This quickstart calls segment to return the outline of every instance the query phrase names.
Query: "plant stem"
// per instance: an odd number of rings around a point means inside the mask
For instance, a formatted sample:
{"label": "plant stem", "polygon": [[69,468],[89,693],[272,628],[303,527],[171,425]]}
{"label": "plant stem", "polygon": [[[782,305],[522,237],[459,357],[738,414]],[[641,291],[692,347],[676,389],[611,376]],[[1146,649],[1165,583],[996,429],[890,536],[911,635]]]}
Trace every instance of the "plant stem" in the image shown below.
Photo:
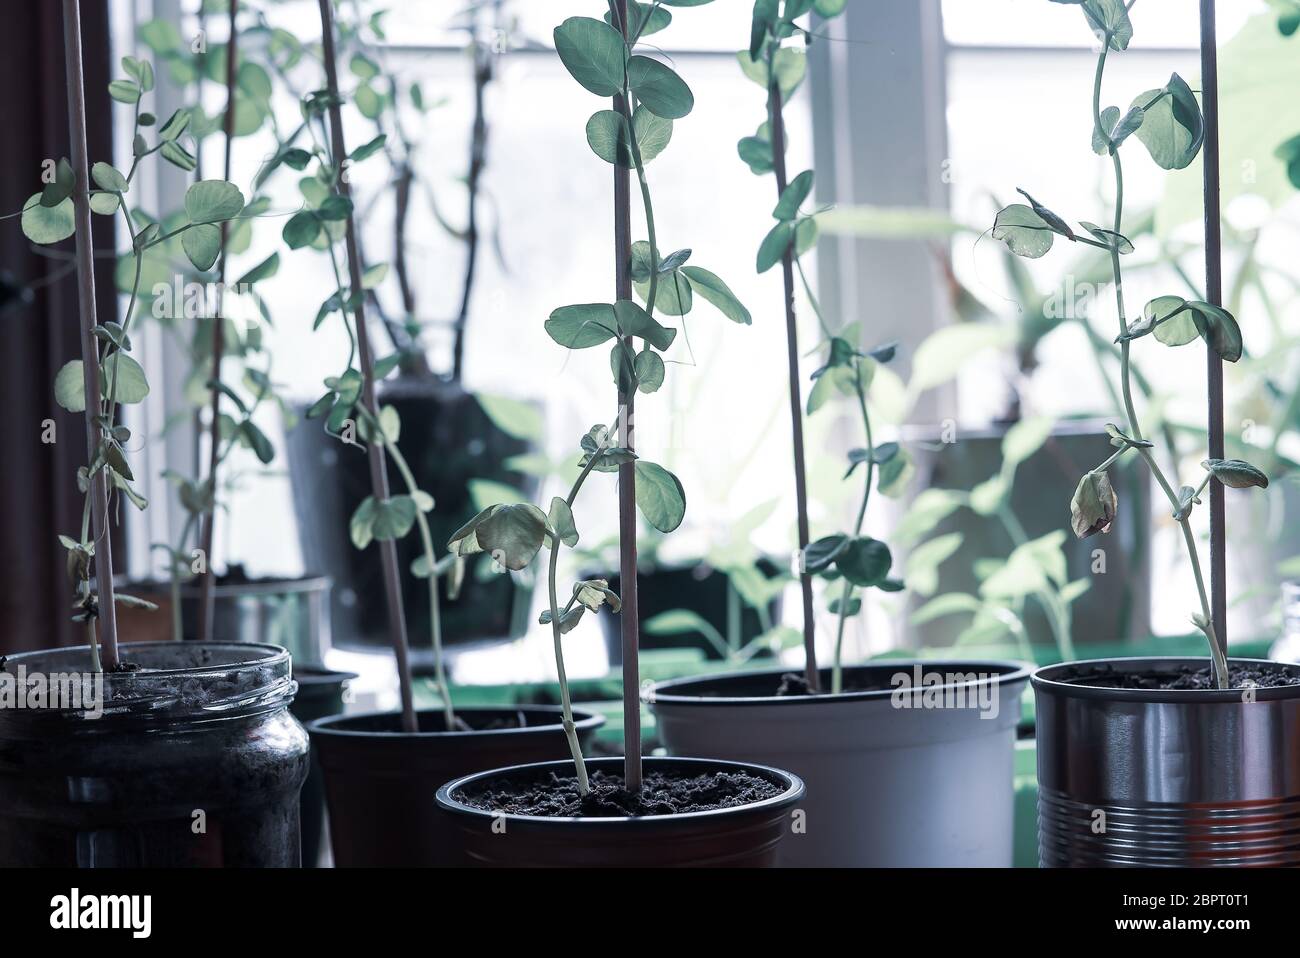
{"label": "plant stem", "polygon": [[[1191,530],[1189,517],[1184,515],[1179,521],[1194,574],[1199,599],[1205,621],[1204,631],[1210,644],[1217,688],[1227,688],[1229,680],[1225,655],[1216,638],[1213,618],[1205,586],[1194,536]],[[1125,410],[1132,438],[1141,442],[1144,438],[1132,398],[1131,342],[1125,338],[1120,345],[1121,380]],[[1117,317],[1121,337],[1128,332],[1123,293],[1120,255],[1117,246],[1111,246],[1112,275],[1116,293]],[[1123,169],[1118,150],[1112,145],[1109,151],[1112,159],[1116,188],[1114,219],[1114,232],[1121,234],[1124,193]],[[1105,137],[1101,121],[1100,105],[1101,85],[1110,37],[1107,33],[1103,38],[1094,82],[1093,103],[1095,128]],[[1148,448],[1140,447],[1140,452],[1176,514],[1180,511],[1178,496]]]}
{"label": "plant stem", "polygon": [[[439,577],[436,564],[437,560],[430,528],[424,511],[417,507],[416,520],[426,563],[429,568],[429,592],[430,624],[435,670],[435,683],[443,705],[446,731],[454,731],[456,719],[446,676],[442,644],[439,592]],[[400,473],[409,495],[413,496],[420,490],[413,474],[397,445],[385,436],[381,425],[376,422],[371,425],[376,434],[382,436],[385,448]]]}
{"label": "plant stem", "polygon": [[[866,477],[861,501],[854,526],[854,539],[860,536],[870,496],[875,466],[872,428],[864,391],[861,384],[860,370],[854,365],[854,383],[864,427],[866,442]],[[845,577],[841,594],[834,657],[832,665],[832,694],[839,694],[842,690],[842,645],[849,604],[853,597],[854,585]]]}
{"label": "plant stem", "polygon": [[[70,127],[71,161],[74,177],[75,246],[77,267],[79,313],[88,462],[93,463],[98,457],[101,428],[95,418],[104,412],[100,388],[100,361],[98,344],[93,332],[97,324],[94,279],[86,131],[86,112],[79,3],[75,0],[62,0],[65,66]],[[98,617],[102,625],[101,640],[97,645],[92,639],[92,660],[102,651],[102,665],[112,672],[118,667],[118,643],[106,470],[101,468],[90,478],[88,492],[95,534],[95,563],[98,597]],[[93,629],[95,624],[92,618],[87,624]]]}
{"label": "plant stem", "polygon": [[[805,456],[802,417],[802,404],[799,373],[799,353],[796,318],[794,306],[793,245],[787,247],[782,257],[787,344],[788,373],[799,548],[800,552],[799,575],[803,616],[803,634],[805,654],[805,682],[812,693],[820,690],[815,644],[815,622],[813,610],[812,577],[803,567],[803,557],[810,541]],[[782,98],[773,65],[774,50],[769,43],[768,70],[770,79],[768,91],[773,162],[778,198],[783,195],[787,186]]]}
{"label": "plant stem", "polygon": [[[217,503],[220,433],[220,391],[221,366],[225,348],[224,329],[224,287],[227,263],[226,246],[229,224],[228,219],[220,223],[220,248],[219,283],[221,307],[212,321],[211,340],[211,376],[212,384],[210,404],[208,482],[210,493],[209,506],[201,526],[200,543],[204,558],[204,571],[200,583],[197,637],[199,641],[211,641],[213,637],[215,602],[215,572],[213,552]],[[229,0],[229,34],[226,51],[226,106],[223,122],[224,148],[223,178],[229,183],[232,169],[232,148],[236,107],[236,71],[238,40],[237,24],[238,0]]]}
{"label": "plant stem", "polygon": [[[388,612],[389,637],[395,655],[398,674],[403,730],[409,733],[418,732],[418,722],[414,708],[406,629],[399,568],[394,540],[379,541]],[[326,70],[333,166],[337,192],[346,199],[351,199],[350,183],[342,173],[347,154],[342,127],[335,52],[332,0],[319,0],[324,64]],[[378,410],[375,395],[373,358],[371,353],[363,303],[359,295],[353,309],[363,384],[361,400],[371,416],[378,421]],[[372,492],[377,502],[385,502],[389,497],[384,448],[381,443],[371,442],[367,444]],[[350,211],[345,221],[345,238],[348,257],[350,285],[349,299],[362,288],[354,218]],[[346,302],[341,305],[346,314]]]}

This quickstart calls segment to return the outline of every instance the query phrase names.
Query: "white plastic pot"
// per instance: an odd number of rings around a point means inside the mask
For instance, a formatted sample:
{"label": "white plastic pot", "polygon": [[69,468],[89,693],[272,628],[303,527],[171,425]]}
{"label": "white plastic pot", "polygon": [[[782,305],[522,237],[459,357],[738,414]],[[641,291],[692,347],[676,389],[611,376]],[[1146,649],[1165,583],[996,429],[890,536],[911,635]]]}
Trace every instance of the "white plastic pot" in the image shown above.
{"label": "white plastic pot", "polygon": [[[1002,661],[962,662],[893,660],[845,670],[845,686],[877,689],[831,695],[776,697],[782,669],[667,681],[644,693],[670,755],[754,762],[790,770],[804,780],[808,793],[792,814],[792,833],[780,847],[780,864],[795,867],[1010,867],[1013,858],[1015,729],[1029,670],[1018,663]],[[823,687],[829,687],[829,670],[822,672]]]}

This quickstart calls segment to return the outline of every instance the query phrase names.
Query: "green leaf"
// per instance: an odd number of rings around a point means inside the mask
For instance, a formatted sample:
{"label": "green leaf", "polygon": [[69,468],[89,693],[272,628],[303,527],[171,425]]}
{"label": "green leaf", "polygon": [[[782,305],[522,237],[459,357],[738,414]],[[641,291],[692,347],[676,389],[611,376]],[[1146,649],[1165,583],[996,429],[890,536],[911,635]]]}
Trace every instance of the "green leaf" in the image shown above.
{"label": "green leaf", "polygon": [[664,361],[656,352],[646,350],[637,354],[634,363],[634,374],[637,380],[637,387],[641,392],[649,394],[657,391],[663,384],[666,372]]}
{"label": "green leaf", "polygon": [[[586,610],[585,606],[579,604],[560,614],[559,631],[563,634],[570,632],[580,621]],[[539,624],[546,625],[551,623],[552,619],[551,608],[541,610],[539,617]]]}
{"label": "green leaf", "polygon": [[660,532],[670,533],[680,525],[684,517],[686,506],[685,491],[677,477],[661,466],[639,459],[635,464],[636,489],[635,498],[638,506],[648,522]]}
{"label": "green leaf", "polygon": [[94,193],[89,198],[89,205],[93,213],[104,215],[112,215],[117,212],[119,205],[119,199],[117,195],[109,193]]}
{"label": "green leaf", "polygon": [[134,104],[139,101],[142,91],[136,82],[129,80],[113,80],[108,85],[108,91],[111,98],[119,102],[130,104]]}
{"label": "green leaf", "polygon": [[204,223],[185,230],[181,235],[182,247],[191,262],[200,273],[211,269],[219,255],[221,244],[221,231],[219,227],[210,223]]}
{"label": "green leaf", "polygon": [[616,336],[617,324],[614,307],[610,304],[580,304],[555,309],[545,323],[546,332],[560,345],[575,349],[587,348],[601,344]]}
{"label": "green leaf", "polygon": [[627,78],[632,91],[649,111],[658,116],[670,120],[683,118],[693,110],[694,98],[689,87],[674,70],[661,62],[644,56],[631,56],[627,63]]}
{"label": "green leaf", "polygon": [[892,563],[892,558],[889,548],[884,542],[868,537],[860,537],[849,541],[835,559],[836,568],[850,583],[862,587],[874,586],[886,578]]}
{"label": "green leaf", "polygon": [[380,134],[369,141],[353,150],[350,155],[350,159],[354,162],[359,162],[367,158],[382,149],[386,142],[387,134]]}
{"label": "green leaf", "polygon": [[143,369],[138,362],[123,352],[115,352],[102,363],[100,380],[103,398],[108,399],[112,394],[119,403],[132,404],[141,402],[148,396],[150,389]]}
{"label": "green leaf", "polygon": [[1026,461],[1041,448],[1051,435],[1056,421],[1052,417],[1038,416],[1019,420],[1007,430],[1002,442],[1002,455],[1004,464],[1014,466]]}
{"label": "green leaf", "polygon": [[40,202],[43,207],[53,208],[72,196],[75,188],[75,177],[70,164],[66,158],[60,158],[56,164],[54,181],[45,185],[40,195]]}
{"label": "green leaf", "polygon": [[1235,319],[1226,309],[1201,301],[1188,301],[1176,296],[1162,296],[1148,302],[1144,308],[1143,317],[1131,324],[1127,333],[1117,341],[1132,340],[1153,332],[1157,341],[1170,346],[1185,345],[1200,336],[1224,361],[1235,362],[1241,358],[1243,351],[1242,335]]}
{"label": "green leaf", "polygon": [[278,271],[280,261],[278,251],[267,258],[247,272],[237,281],[237,285],[252,285],[262,280],[274,276]]}
{"label": "green leaf", "polygon": [[1224,485],[1234,488],[1245,488],[1252,487],[1267,488],[1269,483],[1268,477],[1260,470],[1246,461],[1238,459],[1206,459],[1201,465]]}
{"label": "green leaf", "polygon": [[240,190],[232,184],[222,180],[203,180],[194,184],[187,190],[184,202],[186,212],[191,222],[196,224],[215,223],[231,219],[238,215],[244,208],[244,199]]}
{"label": "green leaf", "polygon": [[621,598],[608,587],[608,580],[599,578],[577,581],[573,587],[573,595],[578,603],[589,610],[594,612],[599,610],[602,605],[608,604],[612,612],[617,613],[623,608]]}
{"label": "green leaf", "polygon": [[913,593],[920,596],[928,596],[934,593],[939,584],[938,567],[955,553],[960,547],[964,539],[963,533],[955,532],[940,536],[919,545],[908,555],[905,568],[907,581]]}
{"label": "green leaf", "polygon": [[769,32],[774,28],[778,17],[779,0],[755,0],[753,10],[749,51],[750,56],[755,60],[759,59]]}
{"label": "green leaf", "polygon": [[[671,12],[660,6],[634,0],[628,4],[628,37],[639,36],[644,37],[658,32],[670,25],[672,18]],[[613,28],[617,29],[613,21],[611,12],[605,12],[604,21]]]}
{"label": "green leaf", "polygon": [[571,17],[555,28],[553,35],[556,51],[569,73],[589,92],[602,97],[612,97],[623,89],[626,48],[621,34],[606,23],[587,17]]}
{"label": "green leaf", "polygon": [[1124,0],[1052,0],[1057,3],[1080,5],[1090,28],[1101,38],[1108,38],[1110,48],[1121,51],[1127,48],[1133,36],[1133,29]]}
{"label": "green leaf", "polygon": [[24,235],[35,244],[45,245],[56,243],[75,234],[75,213],[73,201],[67,197],[54,207],[46,207],[41,204],[41,193],[31,195],[23,208],[21,219],[21,228]]}
{"label": "green leaf", "polygon": [[773,170],[772,146],[769,140],[758,136],[744,137],[737,144],[738,155],[750,168],[754,174],[759,176]]}
{"label": "green leaf", "polygon": [[[791,47],[782,47],[775,52],[773,59],[773,66],[779,91],[784,101],[789,99],[805,78],[807,70],[807,54],[802,50]],[[737,55],[741,68],[747,77],[759,85],[766,91],[769,86],[769,71],[765,60],[752,58],[748,51],[740,51]]]}
{"label": "green leaf", "polygon": [[601,110],[593,114],[587,122],[585,130],[588,143],[593,152],[600,158],[611,164],[617,163],[625,167],[632,166],[626,135],[626,124],[622,114],[613,110]]}
{"label": "green leaf", "polygon": [[547,516],[531,502],[494,506],[473,531],[479,548],[488,553],[502,566],[513,571],[520,571],[529,565],[542,547],[547,529]]}
{"label": "green leaf", "polygon": [[1027,258],[1040,258],[1051,249],[1054,239],[1054,232],[1045,220],[1029,206],[1022,204],[1013,204],[998,212],[992,233],[992,237],[1005,243],[1012,253]]}
{"label": "green leaf", "polygon": [[514,438],[539,444],[544,434],[544,421],[541,413],[535,404],[494,394],[477,393],[475,397],[480,407],[497,429]]}
{"label": "green leaf", "polygon": [[1189,166],[1199,152],[1204,139],[1204,124],[1199,104],[1189,85],[1175,72],[1164,88],[1143,92],[1133,102],[1133,106],[1143,108],[1144,115],[1136,134],[1143,143],[1157,165],[1166,170],[1183,169]]}
{"label": "green leaf", "polygon": [[91,169],[91,175],[95,182],[103,189],[115,192],[128,192],[129,185],[125,177],[112,165],[101,161],[94,164]]}
{"label": "green leaf", "polygon": [[1117,513],[1118,502],[1107,473],[1101,471],[1086,473],[1079,482],[1071,502],[1071,524],[1076,536],[1082,539],[1100,532],[1107,532]]}
{"label": "green leaf", "polygon": [[1134,252],[1134,247],[1131,241],[1121,234],[1086,221],[1080,221],[1080,225],[1094,237],[1104,243],[1109,247],[1116,249],[1120,254],[1128,254]]}
{"label": "green leaf", "polygon": [[62,366],[54,380],[54,394],[57,403],[69,412],[83,412],[85,408],[84,368],[82,360],[73,360]]}
{"label": "green leaf", "polygon": [[662,326],[637,304],[629,300],[620,300],[614,304],[614,312],[618,328],[622,335],[641,338],[661,351],[667,350],[675,339],[676,330]]}
{"label": "green leaf", "polygon": [[[657,286],[654,306],[657,311],[668,316],[681,316],[689,313],[693,305],[693,294],[691,286],[678,269],[667,273],[661,273]],[[640,297],[648,302],[649,282],[634,282],[634,289]]]}
{"label": "green leaf", "polygon": [[735,296],[723,280],[713,273],[700,267],[687,265],[682,267],[680,272],[686,277],[692,290],[720,311],[729,319],[739,324],[750,325],[752,321],[750,312]]}
{"label": "green leaf", "polygon": [[274,458],[274,448],[266,436],[251,420],[245,419],[241,424],[240,429],[244,439],[260,461],[264,464],[270,464]]}
{"label": "green leaf", "polygon": [[810,193],[813,185],[814,174],[811,169],[800,174],[791,181],[781,195],[778,203],[772,213],[773,217],[781,221],[788,221],[793,220],[797,217],[799,209]]}
{"label": "green leaf", "polygon": [[559,537],[563,544],[572,548],[579,542],[579,535],[570,506],[564,498],[556,496],[552,500],[547,518],[551,527]]}
{"label": "green leaf", "polygon": [[710,623],[697,613],[688,609],[673,609],[658,614],[645,621],[642,625],[642,631],[646,634],[660,636],[697,633],[707,635],[712,631],[716,631]]}
{"label": "green leaf", "polygon": [[375,120],[382,114],[386,98],[367,82],[362,82],[356,88],[353,95],[353,101],[360,113],[368,119]]}
{"label": "green leaf", "polygon": [[160,151],[162,157],[181,169],[188,172],[194,170],[198,164],[196,158],[176,142],[169,141],[164,143]]}
{"label": "green leaf", "polygon": [[408,533],[414,524],[418,509],[414,500],[408,496],[394,496],[378,504],[375,508],[371,530],[374,538],[381,541],[400,539]]}
{"label": "green leaf", "polygon": [[803,550],[802,561],[802,568],[806,573],[814,574],[825,571],[846,548],[849,542],[848,537],[837,534],[818,539],[812,542]]}
{"label": "green leaf", "polygon": [[814,5],[814,9],[818,15],[825,19],[829,19],[839,15],[843,12],[847,4],[847,0],[815,0]]}
{"label": "green leaf", "polygon": [[909,620],[912,625],[921,625],[945,616],[961,613],[976,613],[982,608],[982,604],[976,597],[962,593],[947,593],[930,600],[914,612]]}
{"label": "green leaf", "polygon": [[296,214],[288,220],[282,231],[282,237],[290,249],[299,249],[312,244],[320,233],[322,228],[320,220],[313,211],[305,210]]}
{"label": "green leaf", "polygon": [[760,246],[756,260],[756,268],[758,273],[763,273],[781,261],[794,238],[794,228],[790,222],[778,222],[765,237]]}
{"label": "green leaf", "polygon": [[193,114],[189,109],[182,108],[175,111],[164,124],[160,127],[158,132],[160,140],[167,142],[176,140],[190,124]]}

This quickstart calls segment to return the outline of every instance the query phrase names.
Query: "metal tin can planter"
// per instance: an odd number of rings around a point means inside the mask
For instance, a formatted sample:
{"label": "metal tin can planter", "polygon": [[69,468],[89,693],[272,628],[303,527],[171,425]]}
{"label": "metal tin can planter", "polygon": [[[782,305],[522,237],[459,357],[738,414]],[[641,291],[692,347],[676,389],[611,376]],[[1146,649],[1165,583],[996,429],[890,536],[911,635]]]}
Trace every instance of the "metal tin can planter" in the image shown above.
{"label": "metal tin can planter", "polygon": [[[642,761],[646,775],[655,770],[701,772],[736,770],[765,778],[779,788],[777,795],[759,802],[706,811],[632,817],[545,817],[493,812],[467,804],[459,795],[475,783],[534,779],[547,776],[573,774],[572,760],[502,768],[463,777],[438,788],[437,803],[453,821],[468,864],[492,867],[769,867],[777,863],[777,850],[792,830],[792,819],[804,797],[804,785],[796,775],[765,766],[697,759],[647,757]],[[622,774],[623,758],[586,760],[589,773],[599,770]]]}
{"label": "metal tin can planter", "polygon": [[237,866],[282,867],[299,865],[299,793],[308,771],[308,737],[287,709],[296,691],[286,650],[249,644],[169,642],[121,645],[121,658],[139,669],[102,676],[101,692],[95,692],[93,678],[78,707],[33,707],[31,695],[41,675],[50,689],[53,676],[75,676],[59,682],[65,690],[89,668],[87,647],[32,652],[8,657],[3,671],[27,691],[25,707],[0,707],[0,865],[113,867]]}
{"label": "metal tin can planter", "polygon": [[[436,808],[432,797],[438,788],[451,779],[485,769],[557,759],[569,755],[558,707],[530,706],[518,708],[458,708],[456,715],[482,731],[446,732],[442,711],[428,710],[418,713],[421,733],[402,733],[398,713],[371,712],[320,719],[310,725],[310,733],[324,776],[334,862],[341,867],[462,865],[463,857],[447,819]],[[575,709],[574,716],[580,741],[586,746],[605,718]],[[491,728],[513,722],[516,727]]]}
{"label": "metal tin can planter", "polygon": [[[646,696],[663,742],[672,756],[707,755],[789,769],[807,784],[806,823],[781,845],[780,864],[795,867],[1008,866],[1012,863],[1014,819],[1013,753],[1020,698],[1029,674],[1020,664],[1006,661],[959,662],[894,660],[844,670],[845,687],[874,689],[833,695],[775,696],[782,669],[660,682]],[[829,687],[829,670],[822,670],[823,687]]]}
{"label": "metal tin can planter", "polygon": [[[1179,866],[1300,865],[1300,686],[1225,690],[1109,688],[1068,681],[1079,668],[1112,665],[1117,671],[1158,673],[1205,666],[1205,659],[1146,658],[1067,663],[1037,670],[1032,679],[1036,698],[1039,795],[1039,855],[1043,866]],[[1300,675],[1300,668],[1232,658],[1229,665],[1271,665]]]}

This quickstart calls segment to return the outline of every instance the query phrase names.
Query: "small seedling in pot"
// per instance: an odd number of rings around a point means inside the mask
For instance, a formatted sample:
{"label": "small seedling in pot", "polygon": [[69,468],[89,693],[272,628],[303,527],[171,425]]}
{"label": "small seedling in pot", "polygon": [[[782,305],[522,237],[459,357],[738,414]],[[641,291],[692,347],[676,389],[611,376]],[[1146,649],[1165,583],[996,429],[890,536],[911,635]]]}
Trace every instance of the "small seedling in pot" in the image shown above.
{"label": "small seedling in pot", "polygon": [[1111,158],[1115,187],[1115,209],[1111,228],[1081,221],[1079,231],[1024,190],[1020,191],[1027,202],[1010,205],[998,213],[992,235],[1020,257],[1037,258],[1049,252],[1057,237],[1108,251],[1111,261],[1118,320],[1122,394],[1127,431],[1114,423],[1107,426],[1116,452],[1082,476],[1070,505],[1072,531],[1081,538],[1108,531],[1118,512],[1118,498],[1109,479],[1109,467],[1134,452],[1144,460],[1169,503],[1173,519],[1179,524],[1196,584],[1200,608],[1191,618],[1209,644],[1216,687],[1225,689],[1230,684],[1225,646],[1217,636],[1190,516],[1210,483],[1216,480],[1232,488],[1266,487],[1269,481],[1262,471],[1241,460],[1206,459],[1202,464],[1205,473],[1196,484],[1175,487],[1153,455],[1153,443],[1145,437],[1133,399],[1133,375],[1130,353],[1134,343],[1149,336],[1166,346],[1181,346],[1200,339],[1223,360],[1234,363],[1242,357],[1242,337],[1236,319],[1221,306],[1177,296],[1160,296],[1147,303],[1141,315],[1130,320],[1125,307],[1121,257],[1134,249],[1123,233],[1124,181],[1120,148],[1131,136],[1140,139],[1157,165],[1166,170],[1186,169],[1199,153],[1204,137],[1204,121],[1195,94],[1176,72],[1165,86],[1139,94],[1125,111],[1113,105],[1102,109],[1102,83],[1109,52],[1126,50],[1133,34],[1127,6],[1119,0],[1052,0],[1077,4],[1101,43],[1093,87],[1092,145],[1094,152]]}

